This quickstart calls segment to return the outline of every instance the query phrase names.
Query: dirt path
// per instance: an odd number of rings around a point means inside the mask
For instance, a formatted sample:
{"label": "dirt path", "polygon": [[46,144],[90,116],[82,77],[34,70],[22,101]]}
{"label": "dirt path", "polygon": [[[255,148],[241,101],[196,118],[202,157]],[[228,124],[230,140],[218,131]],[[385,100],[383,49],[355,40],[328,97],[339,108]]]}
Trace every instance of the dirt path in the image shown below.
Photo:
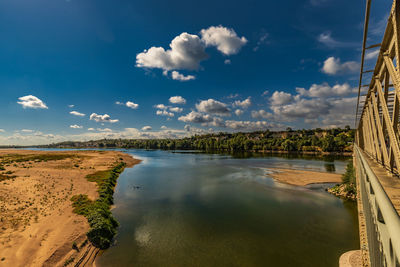
{"label": "dirt path", "polygon": [[[86,233],[89,228],[86,218],[73,213],[70,198],[77,194],[86,194],[92,199],[97,199],[97,184],[87,181],[86,176],[97,171],[110,169],[117,161],[123,161],[127,163],[127,167],[131,167],[141,161],[132,158],[127,154],[116,151],[56,151],[0,150],[0,266],[62,266],[68,261],[75,263],[87,254],[90,258],[96,250],[86,241]],[[76,244],[75,250],[72,245]],[[87,263],[87,259],[82,261]]]}

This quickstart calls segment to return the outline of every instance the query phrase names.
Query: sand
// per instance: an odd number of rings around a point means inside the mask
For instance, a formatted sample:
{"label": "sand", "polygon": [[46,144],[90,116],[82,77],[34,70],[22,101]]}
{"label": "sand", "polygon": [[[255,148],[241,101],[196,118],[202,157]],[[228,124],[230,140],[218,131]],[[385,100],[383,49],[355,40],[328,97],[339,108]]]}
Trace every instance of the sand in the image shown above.
{"label": "sand", "polygon": [[327,183],[341,183],[341,174],[322,172],[304,170],[286,169],[280,169],[268,169],[272,171],[269,175],[276,180],[280,182],[298,186],[305,186],[310,184]]}
{"label": "sand", "polygon": [[[98,198],[96,183],[87,181],[85,176],[94,172],[111,168],[117,160],[127,162],[127,167],[131,167],[141,161],[132,158],[127,154],[116,151],[59,151],[55,152],[43,151],[15,150],[0,150],[0,162],[9,159],[10,163],[0,164],[6,169],[0,171],[0,266],[63,266],[69,259],[71,263],[67,266],[74,266],[78,261],[80,266],[91,265],[95,256],[99,252],[89,242],[85,242],[89,226],[85,217],[73,213],[70,199],[73,195],[86,194],[92,199]],[[39,159],[26,161],[26,157],[36,157],[38,156],[49,160],[44,161]],[[53,155],[61,155],[61,159],[53,159]],[[79,249],[72,249],[74,241]],[[24,158],[20,163],[14,160]]]}

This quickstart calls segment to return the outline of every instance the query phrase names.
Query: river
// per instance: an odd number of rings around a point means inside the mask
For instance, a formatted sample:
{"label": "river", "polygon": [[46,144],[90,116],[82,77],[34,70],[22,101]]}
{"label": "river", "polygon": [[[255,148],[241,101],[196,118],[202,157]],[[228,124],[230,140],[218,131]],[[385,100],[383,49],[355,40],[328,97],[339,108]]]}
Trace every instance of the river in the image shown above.
{"label": "river", "polygon": [[292,186],[276,182],[267,175],[270,167],[303,169],[343,173],[347,161],[339,159],[308,158],[268,156],[248,157],[217,154],[191,153],[186,152],[176,153],[165,151],[125,150],[131,155],[142,160],[140,164],[125,170],[119,178],[114,196],[115,206],[112,212],[120,224],[114,245],[103,253],[96,261],[98,267],[119,266],[292,266],[338,266],[339,256],[346,251],[359,248],[358,226],[356,204],[336,198],[323,190],[323,186],[301,187]]}

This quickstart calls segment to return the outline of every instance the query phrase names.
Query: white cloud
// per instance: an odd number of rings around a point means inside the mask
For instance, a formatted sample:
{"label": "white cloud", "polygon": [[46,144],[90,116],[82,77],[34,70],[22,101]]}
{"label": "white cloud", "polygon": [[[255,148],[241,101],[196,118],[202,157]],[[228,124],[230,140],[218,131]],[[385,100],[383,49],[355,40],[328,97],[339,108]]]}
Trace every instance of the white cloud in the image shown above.
{"label": "white cloud", "polygon": [[152,127],[150,126],[145,126],[141,129],[144,131],[151,131],[152,129]]}
{"label": "white cloud", "polygon": [[234,30],[225,27],[221,26],[212,26],[207,29],[203,29],[200,33],[201,33],[202,39],[207,46],[216,46],[217,49],[224,54],[227,55],[237,54],[241,48],[243,46],[247,43],[247,39],[244,37],[239,37]]}
{"label": "white cloud", "polygon": [[101,115],[94,113],[93,112],[90,116],[90,120],[93,120],[97,122],[104,122],[115,123],[119,121],[118,119],[111,119],[111,117],[107,114]]}
{"label": "white cloud", "polygon": [[177,71],[172,71],[171,74],[171,76],[173,80],[186,81],[195,80],[195,76],[191,75],[188,75],[186,76],[182,74]]}
{"label": "white cloud", "polygon": [[88,131],[94,131],[96,129],[92,128],[88,128]]}
{"label": "white cloud", "polygon": [[22,105],[23,108],[43,109],[48,109],[48,108],[44,102],[35,96],[31,95],[29,95],[21,97],[17,98],[21,101],[16,102],[21,105]]}
{"label": "white cloud", "polygon": [[353,89],[348,83],[341,84],[337,84],[331,87],[328,83],[323,83],[321,84],[312,84],[308,91],[307,89],[301,88],[296,88],[296,90],[301,96],[318,97],[323,97],[344,96],[349,95],[358,91],[358,89],[354,87]]}
{"label": "white cloud", "polygon": [[163,130],[165,130],[169,128],[164,125],[163,125],[159,128]]}
{"label": "white cloud", "polygon": [[72,105],[68,105],[69,108],[72,108],[76,105],[70,104]]}
{"label": "white cloud", "polygon": [[178,120],[188,123],[208,123],[212,121],[214,119],[209,115],[207,114],[203,114],[195,111],[192,111],[186,115],[179,117]]}
{"label": "white cloud", "polygon": [[230,110],[225,103],[212,99],[207,99],[209,100],[204,100],[197,104],[196,105],[197,110],[201,112],[219,115],[224,116],[229,116],[230,114]]}
{"label": "white cloud", "polygon": [[73,115],[82,117],[86,115],[85,114],[75,111],[70,111],[72,112],[68,112]]}
{"label": "white cloud", "polygon": [[240,121],[227,120],[225,123],[226,127],[236,130],[252,131],[263,130],[274,128],[282,128],[283,126],[278,125],[269,123],[265,121]]}
{"label": "white cloud", "polygon": [[256,118],[261,119],[259,118],[269,119],[273,119],[274,117],[275,116],[271,113],[264,110],[260,110],[256,111],[255,110],[251,112],[251,114],[252,118]]}
{"label": "white cloud", "polygon": [[224,62],[224,64],[228,64],[226,65],[231,64],[231,60],[229,59],[225,59]]}
{"label": "white cloud", "polygon": [[268,40],[267,39],[269,35],[268,33],[263,33],[265,34],[262,34],[257,42],[256,46],[253,49],[254,52],[258,51],[260,47],[264,44],[268,44]]}
{"label": "white cloud", "polygon": [[129,101],[127,101],[125,105],[130,108],[132,109],[136,109],[140,106],[139,105],[133,102]]}
{"label": "white cloud", "polygon": [[322,68],[322,72],[323,72],[330,75],[341,74],[345,74],[357,72],[359,69],[359,65],[357,62],[353,61],[349,61],[342,63],[341,62],[339,58],[331,57],[330,57],[325,60]]}
{"label": "white cloud", "polygon": [[6,131],[4,129],[0,129],[0,133],[4,133]]}
{"label": "white cloud", "polygon": [[156,113],[156,115],[163,116],[174,117],[174,113],[169,112],[165,110],[157,110]]}
{"label": "white cloud", "polygon": [[181,69],[194,70],[198,69],[201,61],[207,58],[204,45],[199,36],[190,34],[184,32],[172,40],[170,44],[170,49],[165,50],[163,47],[152,47],[136,55],[136,66],[143,68],[157,68],[168,71]]}
{"label": "white cloud", "polygon": [[237,109],[236,109],[234,113],[235,113],[236,116],[240,116],[244,113],[243,110]]}
{"label": "white cloud", "polygon": [[377,58],[378,54],[379,56],[380,50],[381,49],[376,49],[378,50],[368,51],[365,55],[365,59],[367,60]]}
{"label": "white cloud", "polygon": [[238,100],[234,102],[233,106],[235,107],[239,107],[245,109],[246,109],[251,106],[252,102],[251,101],[251,97],[248,97],[248,98],[242,101]]}
{"label": "white cloud", "polygon": [[158,104],[154,106],[155,108],[160,109],[164,109],[162,110],[168,109],[168,106],[167,106],[163,104]]}
{"label": "white cloud", "polygon": [[97,131],[102,132],[111,132],[113,131],[109,128],[97,128]]}
{"label": "white cloud", "polygon": [[173,112],[179,113],[183,111],[183,108],[177,107],[169,107],[169,109],[172,113]]}
{"label": "white cloud", "polygon": [[185,99],[181,96],[173,96],[169,98],[169,102],[175,104],[186,104],[186,99]]}
{"label": "white cloud", "polygon": [[331,32],[328,31],[328,32],[321,33],[317,38],[318,41],[323,44],[329,48],[347,47],[353,47],[358,46],[358,43],[344,42],[335,40],[331,35]]}
{"label": "white cloud", "polygon": [[284,105],[289,103],[293,100],[293,96],[289,93],[286,93],[282,91],[275,91],[270,98],[270,101],[271,105],[275,106],[280,105]]}
{"label": "white cloud", "polygon": [[35,130],[27,129],[22,129],[21,132],[26,133],[33,133],[34,131]]}
{"label": "white cloud", "polygon": [[70,128],[77,129],[81,129],[84,127],[79,125],[78,125],[74,124],[76,125],[70,125]]}

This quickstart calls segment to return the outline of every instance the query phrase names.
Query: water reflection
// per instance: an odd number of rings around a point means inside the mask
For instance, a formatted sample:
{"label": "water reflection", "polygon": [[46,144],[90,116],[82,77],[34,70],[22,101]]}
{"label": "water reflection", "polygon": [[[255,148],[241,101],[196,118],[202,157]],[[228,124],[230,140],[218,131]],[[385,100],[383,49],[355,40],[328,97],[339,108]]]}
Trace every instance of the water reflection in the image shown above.
{"label": "water reflection", "polygon": [[347,203],[328,194],[321,188],[301,188],[275,182],[268,175],[267,168],[280,167],[288,167],[302,169],[325,170],[327,165],[335,165],[330,170],[334,172],[343,172],[347,161],[332,158],[329,163],[320,159],[306,159],[302,157],[273,157],[269,156],[241,157],[227,155],[194,153],[174,153],[162,151],[146,151],[134,150],[129,152],[144,161],[140,164],[125,171],[118,180],[115,196],[116,207],[112,212],[120,223],[115,245],[105,252],[98,260],[97,266],[337,266],[338,257],[343,251],[358,248],[357,214],[354,203]]}

